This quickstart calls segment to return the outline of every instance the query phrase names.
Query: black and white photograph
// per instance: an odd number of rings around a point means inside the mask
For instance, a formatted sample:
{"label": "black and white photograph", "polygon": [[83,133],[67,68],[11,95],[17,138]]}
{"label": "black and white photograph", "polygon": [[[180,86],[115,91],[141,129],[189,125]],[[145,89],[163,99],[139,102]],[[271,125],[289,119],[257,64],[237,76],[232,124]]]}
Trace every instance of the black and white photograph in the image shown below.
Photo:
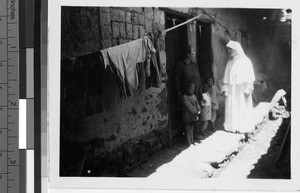
{"label": "black and white photograph", "polygon": [[208,179],[210,185],[220,181],[230,181],[259,180],[261,186],[249,185],[239,187],[238,185],[220,186],[220,190],[264,190],[283,189],[280,183],[264,187],[264,180],[287,181],[293,180],[291,141],[292,100],[292,39],[293,7],[229,7],[186,6],[181,2],[181,7],[175,6],[137,6],[89,6],[91,5],[63,5],[55,12],[60,12],[59,30],[55,33],[60,35],[56,63],[57,69],[51,79],[59,79],[55,89],[59,95],[54,98],[58,103],[55,114],[51,114],[57,122],[56,136],[55,151],[58,177],[65,179],[119,180],[128,179],[156,180],[167,179],[162,184],[172,184],[172,179],[177,179],[175,189],[188,181],[199,181],[198,185],[190,187],[199,190],[215,190],[199,183]]}

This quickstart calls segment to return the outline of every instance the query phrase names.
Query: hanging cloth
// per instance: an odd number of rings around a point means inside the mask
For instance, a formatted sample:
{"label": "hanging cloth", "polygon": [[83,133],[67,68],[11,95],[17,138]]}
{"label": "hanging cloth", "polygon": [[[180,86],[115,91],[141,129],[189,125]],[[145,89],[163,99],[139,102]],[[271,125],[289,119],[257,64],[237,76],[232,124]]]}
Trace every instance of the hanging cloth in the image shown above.
{"label": "hanging cloth", "polygon": [[114,69],[114,73],[121,84],[121,89],[123,97],[126,98],[132,95],[131,88],[138,89],[138,75],[136,65],[138,63],[146,61],[147,50],[150,50],[152,52],[156,52],[150,39],[146,35],[145,37],[130,42],[128,43],[113,47],[104,50],[100,50],[103,57],[105,67],[110,66]]}

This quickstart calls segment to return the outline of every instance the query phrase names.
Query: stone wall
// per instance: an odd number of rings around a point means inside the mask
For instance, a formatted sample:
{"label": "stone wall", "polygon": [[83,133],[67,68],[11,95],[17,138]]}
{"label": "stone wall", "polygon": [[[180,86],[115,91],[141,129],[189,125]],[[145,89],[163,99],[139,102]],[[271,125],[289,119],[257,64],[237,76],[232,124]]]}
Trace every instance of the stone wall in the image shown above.
{"label": "stone wall", "polygon": [[62,36],[61,41],[61,59],[70,58],[121,44],[137,39],[150,32],[156,35],[159,30],[164,30],[164,13],[156,8],[144,8],[136,7],[132,8],[124,7],[67,7],[62,7],[62,25],[61,32]]}
{"label": "stone wall", "polygon": [[[169,142],[167,103],[166,85],[163,81],[159,87],[151,87],[147,89],[143,89],[133,90],[134,95],[126,99],[120,98],[119,90],[115,78],[109,70],[104,70],[99,75],[100,83],[99,87],[102,101],[103,112],[83,117],[78,123],[73,139],[82,144],[86,151],[86,162],[83,175],[88,175],[85,171],[90,170],[90,175],[105,176],[113,176],[120,175],[122,171],[127,169],[146,159],[148,155],[158,151],[168,146]],[[62,40],[61,53],[62,59],[73,58],[114,46],[126,43],[142,37],[147,33],[152,40],[155,47],[158,31],[164,29],[164,13],[156,8],[149,8],[101,7],[62,7]]]}

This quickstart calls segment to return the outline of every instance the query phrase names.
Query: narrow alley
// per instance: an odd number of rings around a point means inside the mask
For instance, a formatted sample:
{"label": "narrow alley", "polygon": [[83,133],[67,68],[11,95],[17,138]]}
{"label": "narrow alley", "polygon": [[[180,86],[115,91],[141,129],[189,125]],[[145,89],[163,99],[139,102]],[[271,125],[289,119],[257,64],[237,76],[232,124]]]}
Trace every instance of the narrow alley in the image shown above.
{"label": "narrow alley", "polygon": [[[235,178],[240,179],[255,178],[278,179],[276,178],[286,179],[290,179],[290,168],[289,157],[288,155],[279,169],[276,164],[284,136],[287,130],[287,124],[284,124],[287,120],[280,118],[276,120],[269,120],[266,113],[267,106],[264,104],[264,108],[258,108],[263,106],[258,106],[257,111],[260,111],[259,116],[266,115],[261,118],[260,123],[256,125],[256,130],[252,132],[249,140],[245,141],[244,135],[238,134],[234,134],[219,130],[213,133],[211,132],[205,139],[197,141],[196,145],[192,145],[188,147],[179,141],[172,146],[154,155],[144,163],[127,173],[126,176],[131,177],[136,177],[159,178],[163,177],[170,178],[225,178]],[[268,156],[268,158],[263,160],[263,156]]]}

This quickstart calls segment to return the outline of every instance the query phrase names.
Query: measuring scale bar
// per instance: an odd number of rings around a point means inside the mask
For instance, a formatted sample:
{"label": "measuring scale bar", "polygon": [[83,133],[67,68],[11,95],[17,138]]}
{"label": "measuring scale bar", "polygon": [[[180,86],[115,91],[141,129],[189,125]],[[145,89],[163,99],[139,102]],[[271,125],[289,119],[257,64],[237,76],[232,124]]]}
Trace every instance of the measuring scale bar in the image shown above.
{"label": "measuring scale bar", "polygon": [[19,192],[19,120],[19,28],[18,1],[14,0],[0,1],[0,192],[17,193]]}

